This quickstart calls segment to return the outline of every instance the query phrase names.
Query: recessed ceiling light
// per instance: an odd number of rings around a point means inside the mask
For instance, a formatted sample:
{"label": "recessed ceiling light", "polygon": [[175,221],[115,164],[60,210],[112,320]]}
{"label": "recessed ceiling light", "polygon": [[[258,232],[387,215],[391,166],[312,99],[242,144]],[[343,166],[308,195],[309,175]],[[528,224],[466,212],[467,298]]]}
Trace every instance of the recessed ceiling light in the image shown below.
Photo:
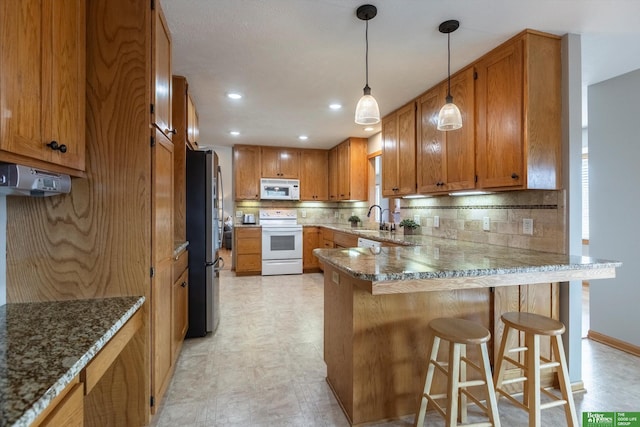
{"label": "recessed ceiling light", "polygon": [[329,108],[333,110],[338,110],[342,108],[342,105],[338,103],[333,103],[329,105]]}
{"label": "recessed ceiling light", "polygon": [[303,141],[308,140],[308,136],[306,135],[300,135],[298,138],[298,139]]}
{"label": "recessed ceiling light", "polygon": [[365,126],[364,131],[372,131],[375,129],[372,127],[366,127]]}
{"label": "recessed ceiling light", "polygon": [[227,97],[231,99],[237,100],[242,98],[242,95],[240,93],[230,92],[231,93],[227,93]]}
{"label": "recessed ceiling light", "polygon": [[240,132],[238,131],[230,131],[229,134],[233,136],[239,136],[240,134]]}

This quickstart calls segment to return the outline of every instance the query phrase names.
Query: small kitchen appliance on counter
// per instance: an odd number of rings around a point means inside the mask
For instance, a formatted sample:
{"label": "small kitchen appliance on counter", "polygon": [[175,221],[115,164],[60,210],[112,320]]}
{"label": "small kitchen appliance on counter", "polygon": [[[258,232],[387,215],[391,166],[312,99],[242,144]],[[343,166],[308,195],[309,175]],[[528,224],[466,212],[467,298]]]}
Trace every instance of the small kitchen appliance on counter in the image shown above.
{"label": "small kitchen appliance on counter", "polygon": [[293,209],[274,210],[260,210],[259,217],[262,230],[262,275],[297,274],[303,274],[302,251],[302,236],[303,234],[302,225],[297,224],[297,211]]}
{"label": "small kitchen appliance on counter", "polygon": [[243,216],[242,223],[245,224],[254,224],[256,223],[254,214],[244,214]]}

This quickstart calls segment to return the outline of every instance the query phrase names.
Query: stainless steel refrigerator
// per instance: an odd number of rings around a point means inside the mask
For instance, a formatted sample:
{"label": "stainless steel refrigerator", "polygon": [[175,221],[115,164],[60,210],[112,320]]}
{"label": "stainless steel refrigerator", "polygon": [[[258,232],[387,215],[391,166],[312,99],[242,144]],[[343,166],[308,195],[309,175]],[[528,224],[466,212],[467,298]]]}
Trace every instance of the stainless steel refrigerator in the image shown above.
{"label": "stainless steel refrigerator", "polygon": [[188,241],[189,271],[189,324],[186,337],[203,337],[209,332],[215,333],[220,320],[219,299],[219,272],[225,263],[217,253],[221,246],[221,220],[223,193],[220,167],[216,153],[212,151],[195,151],[187,150],[186,163],[186,236]]}

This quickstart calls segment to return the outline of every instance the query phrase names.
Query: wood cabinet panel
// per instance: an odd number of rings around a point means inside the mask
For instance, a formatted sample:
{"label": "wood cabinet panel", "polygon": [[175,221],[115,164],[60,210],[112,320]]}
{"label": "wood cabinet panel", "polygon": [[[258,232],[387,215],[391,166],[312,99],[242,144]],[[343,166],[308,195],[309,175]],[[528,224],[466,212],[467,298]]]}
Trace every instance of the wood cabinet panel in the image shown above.
{"label": "wood cabinet panel", "polygon": [[261,175],[261,155],[259,146],[241,146],[237,145],[233,147],[234,158],[233,163],[235,194],[235,200],[260,200],[260,191],[259,186]]}
{"label": "wood cabinet panel", "polygon": [[356,138],[352,137],[344,141],[337,146],[337,200],[367,200],[367,140],[363,138]]}
{"label": "wood cabinet panel", "polygon": [[313,250],[320,247],[321,232],[319,227],[305,226],[303,229],[303,268],[305,272],[309,271],[313,271],[319,268],[319,259],[313,254]]}
{"label": "wood cabinet panel", "polygon": [[279,148],[261,147],[262,165],[262,178],[275,178],[300,179],[300,151],[295,149]]}
{"label": "wood cabinet panel", "polygon": [[476,84],[477,126],[477,161],[478,187],[489,189],[561,189],[561,70],[560,37],[527,30],[482,57],[475,65],[477,76]]}
{"label": "wood cabinet panel", "polygon": [[357,247],[358,236],[350,233],[347,233],[334,231],[333,236],[333,241],[334,247],[339,248],[350,248]]}
{"label": "wood cabinet panel", "polygon": [[191,149],[198,150],[199,132],[199,118],[196,107],[191,94],[187,92],[187,142]]}
{"label": "wood cabinet panel", "polygon": [[339,200],[338,185],[338,176],[339,172],[338,163],[338,146],[332,148],[329,152],[328,157],[329,160],[328,171],[329,201],[335,201]]}
{"label": "wood cabinet panel", "polygon": [[174,239],[177,243],[186,241],[186,161],[187,139],[187,107],[186,96],[188,89],[188,84],[186,78],[181,76],[172,76],[172,119],[176,132],[172,139],[174,146],[174,150],[173,154],[174,160]]}
{"label": "wood cabinet panel", "polygon": [[170,31],[161,8],[157,7],[154,11],[153,16],[153,59],[154,87],[152,91],[153,101],[153,122],[158,129],[162,132],[170,139],[177,130],[173,128],[171,115],[172,111],[171,96],[172,91],[171,44],[171,40]]}
{"label": "wood cabinet panel", "polygon": [[35,427],[56,427],[60,426],[71,427],[80,427],[84,426],[84,401],[83,384],[77,384],[70,386],[70,390],[64,397],[60,403],[55,406],[50,413],[41,423],[36,422],[32,425]]}
{"label": "wood cabinet panel", "polygon": [[416,193],[416,105],[413,101],[383,119],[382,126],[382,175],[382,190],[383,196],[392,197]]}
{"label": "wood cabinet panel", "polygon": [[262,235],[261,227],[234,227],[234,234],[235,240],[234,244],[235,268],[237,275],[245,275],[260,274],[262,265]]}
{"label": "wood cabinet panel", "polygon": [[448,89],[448,82],[446,81],[428,91],[418,99],[418,114],[420,118],[418,125],[417,173],[418,193],[435,194],[459,190],[475,188],[475,120],[474,79],[473,68],[469,67],[451,77],[451,93],[455,103],[461,111],[463,127],[457,130],[444,132],[437,130],[437,124],[439,111],[444,104]]}
{"label": "wood cabinet panel", "polygon": [[325,201],[329,200],[329,178],[328,180],[329,162],[328,151],[324,150],[301,150],[300,185],[300,197],[302,201]]}
{"label": "wood cabinet panel", "polygon": [[[55,170],[82,177],[85,166],[86,16],[86,5],[82,0],[46,1],[27,0],[16,2],[4,2],[0,8],[0,20],[3,28],[0,38],[0,62],[2,69],[0,76],[0,102],[5,113],[0,119],[0,160],[44,168],[51,164]],[[52,142],[65,149],[52,149]]]}
{"label": "wood cabinet panel", "polygon": [[[184,269],[178,279],[174,281],[173,286],[172,305],[173,303],[172,314],[172,339],[171,346],[172,364],[175,364],[184,340],[188,327],[188,295],[189,291],[188,274],[188,270]],[[174,264],[174,268],[178,266]]]}

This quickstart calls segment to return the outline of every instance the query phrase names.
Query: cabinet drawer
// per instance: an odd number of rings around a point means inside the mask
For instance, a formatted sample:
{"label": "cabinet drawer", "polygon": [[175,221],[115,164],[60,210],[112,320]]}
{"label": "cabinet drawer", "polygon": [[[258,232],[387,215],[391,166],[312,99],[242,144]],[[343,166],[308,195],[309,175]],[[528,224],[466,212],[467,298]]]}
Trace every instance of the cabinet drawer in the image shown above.
{"label": "cabinet drawer", "polygon": [[188,251],[184,250],[186,251],[181,252],[175,260],[173,266],[173,282],[177,281],[178,279],[183,273],[187,269],[188,263]]}
{"label": "cabinet drawer", "polygon": [[242,238],[244,239],[238,239],[237,244],[236,250],[238,254],[261,254],[261,248],[262,244],[260,239],[248,239]]}
{"label": "cabinet drawer", "polygon": [[239,239],[261,239],[261,227],[235,227],[236,237]]}
{"label": "cabinet drawer", "polygon": [[238,253],[237,260],[236,270],[241,272],[246,271],[261,271],[262,263],[261,254],[247,254],[243,255]]}

